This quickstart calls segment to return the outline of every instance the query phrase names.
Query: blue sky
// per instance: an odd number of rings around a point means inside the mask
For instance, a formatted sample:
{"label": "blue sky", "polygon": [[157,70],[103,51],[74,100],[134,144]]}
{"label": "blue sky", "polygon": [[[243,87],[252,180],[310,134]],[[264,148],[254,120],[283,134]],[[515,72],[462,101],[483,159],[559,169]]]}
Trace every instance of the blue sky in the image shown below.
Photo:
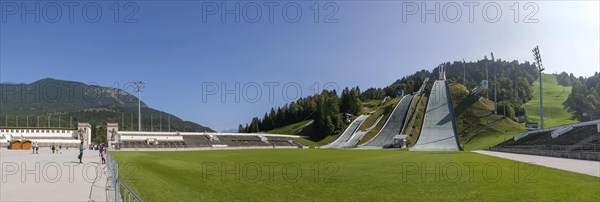
{"label": "blue sky", "polygon": [[[461,7],[461,18],[455,23],[449,23],[458,13],[450,2],[440,1],[440,22],[435,22],[435,15],[426,15],[425,22],[421,21],[420,13],[403,17],[411,4],[432,9],[436,2],[354,1],[336,1],[329,6],[326,1],[284,1],[274,8],[273,22],[269,21],[266,7],[259,1],[261,16],[256,23],[246,22],[244,17],[253,18],[256,8],[247,1],[237,1],[240,5],[240,23],[235,22],[234,15],[226,15],[225,23],[221,21],[222,2],[210,1],[137,1],[128,8],[125,1],[119,1],[118,23],[114,23],[114,1],[97,1],[102,14],[96,23],[86,22],[96,16],[95,7],[88,5],[91,1],[85,1],[74,7],[73,23],[69,21],[68,8],[61,3],[48,4],[56,1],[26,1],[25,6],[30,10],[39,2],[40,23],[34,21],[35,15],[25,14],[25,22],[20,21],[24,3],[12,4],[0,0],[0,81],[22,83],[49,77],[110,86],[138,80],[146,81],[147,87],[141,98],[150,106],[218,130],[237,128],[237,124],[247,122],[254,116],[261,116],[272,107],[280,106],[296,96],[298,86],[304,97],[326,86],[360,86],[362,90],[371,87],[383,87],[402,77],[421,69],[430,69],[443,62],[460,60],[475,61],[493,52],[497,59],[532,61],[531,49],[538,44],[548,73],[569,71],[579,76],[590,76],[600,68],[600,6],[598,1],[556,1],[531,3],[514,1],[497,2],[502,13],[495,24],[495,7],[488,7],[486,19],[483,7],[490,2],[481,2],[474,8],[473,23],[468,20],[468,9],[462,1],[455,4]],[[239,83],[240,102],[235,102],[234,95],[226,95],[227,101],[221,102],[221,89],[214,95],[206,95],[201,87],[216,84],[232,89]],[[294,4],[301,6],[302,14],[296,23],[286,22],[296,16]],[[134,7],[138,8],[133,17],[138,23],[123,23],[125,17],[132,12]],[[275,82],[273,102],[268,98],[269,88],[264,82]],[[337,23],[323,23],[334,7],[338,9],[331,19],[337,19]],[[531,23],[523,22],[535,7],[538,11],[531,17],[539,21]],[[55,23],[48,22],[56,18],[55,5],[61,6],[61,18]],[[314,22],[314,10],[310,6],[319,4],[318,24]],[[220,7],[216,15],[208,15],[211,4]],[[515,3],[519,5],[518,22],[514,22],[514,7]],[[224,3],[228,9],[234,8],[236,1]],[[284,6],[289,3],[286,17],[282,15]],[[257,100],[256,88],[260,86],[261,97]],[[283,86],[288,86],[287,97],[283,95]],[[20,10],[13,13],[14,4]]]}

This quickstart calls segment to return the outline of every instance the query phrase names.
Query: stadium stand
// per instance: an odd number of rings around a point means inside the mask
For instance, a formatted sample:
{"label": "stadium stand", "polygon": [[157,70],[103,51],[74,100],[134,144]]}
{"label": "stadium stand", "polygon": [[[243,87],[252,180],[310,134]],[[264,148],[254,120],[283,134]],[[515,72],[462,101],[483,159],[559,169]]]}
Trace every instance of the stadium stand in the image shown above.
{"label": "stadium stand", "polygon": [[114,145],[119,149],[142,149],[146,148],[149,149],[172,148],[192,148],[215,147],[299,147],[301,148],[305,146],[297,142],[293,138],[287,137],[266,137],[242,135],[237,136],[233,135],[219,135],[221,136],[213,135],[182,135],[183,141],[175,140],[175,139],[167,141],[150,138],[153,136],[146,136],[146,140],[138,140],[142,137],[131,139],[125,139]]}
{"label": "stadium stand", "polygon": [[547,156],[600,161],[600,134],[599,121],[595,121],[561,127],[539,131],[535,131],[522,134],[518,137],[508,140],[489,149],[495,151],[526,154]]}

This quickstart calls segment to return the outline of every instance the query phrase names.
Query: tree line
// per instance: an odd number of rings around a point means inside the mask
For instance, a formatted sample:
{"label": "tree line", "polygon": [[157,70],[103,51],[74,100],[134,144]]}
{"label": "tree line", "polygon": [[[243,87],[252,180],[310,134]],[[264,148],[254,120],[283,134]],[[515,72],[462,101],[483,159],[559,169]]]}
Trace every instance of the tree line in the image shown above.
{"label": "tree line", "polygon": [[588,78],[581,77],[576,77],[572,74],[568,75],[564,72],[557,76],[558,83],[565,86],[572,85],[572,91],[567,100],[563,104],[568,110],[574,114],[574,117],[581,121],[587,121],[595,119],[600,119],[600,74],[595,72],[595,75]]}
{"label": "tree line", "polygon": [[355,115],[359,115],[362,111],[362,101],[360,98],[361,93],[359,87],[350,88],[345,88],[339,97],[336,90],[325,90],[318,94],[299,99],[276,109],[272,108],[269,113],[265,113],[262,118],[257,117],[253,117],[251,123],[244,126],[241,123],[238,128],[239,132],[245,132],[252,133],[269,131],[281,127],[311,119],[314,120],[313,125],[313,139],[320,139],[328,135],[339,133],[348,125],[344,120],[344,114]]}

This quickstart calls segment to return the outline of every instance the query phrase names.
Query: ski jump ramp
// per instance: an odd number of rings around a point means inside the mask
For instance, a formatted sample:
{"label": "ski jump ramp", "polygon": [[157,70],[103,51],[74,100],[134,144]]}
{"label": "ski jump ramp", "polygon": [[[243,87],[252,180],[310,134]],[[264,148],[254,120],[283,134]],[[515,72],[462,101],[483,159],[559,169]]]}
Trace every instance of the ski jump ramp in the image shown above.
{"label": "ski jump ramp", "polygon": [[378,134],[370,141],[360,146],[368,148],[384,148],[390,146],[394,144],[393,136],[400,134],[405,122],[409,108],[414,96],[412,95],[407,95],[401,99],[394,109],[392,113]]}
{"label": "ski jump ramp", "polygon": [[350,147],[354,145],[348,145],[351,138],[353,134],[357,131],[359,127],[364,121],[369,116],[367,115],[360,115],[360,116],[356,118],[338,138],[333,142],[329,144],[322,147],[320,148],[341,148]]}
{"label": "ski jump ramp", "polygon": [[436,80],[433,86],[428,103],[420,136],[415,146],[410,149],[412,151],[458,151],[462,150],[460,144],[456,126],[455,113],[452,103],[447,80]]}

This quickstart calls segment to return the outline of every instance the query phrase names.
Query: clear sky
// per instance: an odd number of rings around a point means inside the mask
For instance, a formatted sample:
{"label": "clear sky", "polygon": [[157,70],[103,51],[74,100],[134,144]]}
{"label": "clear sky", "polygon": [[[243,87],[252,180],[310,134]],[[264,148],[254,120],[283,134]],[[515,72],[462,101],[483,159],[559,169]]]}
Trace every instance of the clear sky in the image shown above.
{"label": "clear sky", "polygon": [[[229,1],[225,3],[216,1],[135,1],[134,5],[121,0],[116,7],[113,1],[78,1],[79,5],[55,1],[27,1],[23,4],[1,0],[0,5],[0,81],[22,83],[49,77],[110,86],[140,80],[148,83],[141,98],[152,107],[172,113],[182,118],[220,130],[236,128],[239,123],[246,123],[254,116],[261,116],[272,107],[277,107],[297,97],[299,88],[304,97],[327,86],[331,87],[360,86],[363,90],[369,87],[383,87],[406,75],[421,69],[431,69],[442,62],[463,60],[476,61],[493,52],[495,57],[506,60],[533,61],[531,49],[538,44],[548,73],[567,71],[579,76],[591,76],[600,69],[600,6],[598,1],[557,1],[528,3],[517,1],[480,2],[474,6],[467,2],[438,1],[440,22],[436,22],[434,14],[426,14],[423,23],[421,11],[435,9],[435,2],[357,1],[277,1],[251,3],[251,1]],[[221,100],[222,87],[235,90],[237,82],[240,86],[236,91],[241,101],[235,102],[235,95],[225,95],[225,102]],[[469,18],[469,8],[472,8],[473,23]],[[236,22],[235,13],[239,14],[240,21]],[[212,92],[215,86],[219,88],[213,96]],[[236,12],[236,2],[240,7]]]}

